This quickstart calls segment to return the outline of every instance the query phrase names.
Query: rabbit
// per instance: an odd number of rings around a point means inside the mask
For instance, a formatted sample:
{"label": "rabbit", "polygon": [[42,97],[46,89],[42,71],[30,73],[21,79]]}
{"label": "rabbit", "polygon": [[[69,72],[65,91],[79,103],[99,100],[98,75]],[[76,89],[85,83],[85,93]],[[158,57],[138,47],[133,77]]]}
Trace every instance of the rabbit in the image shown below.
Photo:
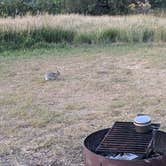
{"label": "rabbit", "polygon": [[56,73],[52,72],[49,72],[44,75],[46,76],[44,76],[46,81],[51,80],[57,80],[60,75],[60,71],[59,73],[58,69]]}

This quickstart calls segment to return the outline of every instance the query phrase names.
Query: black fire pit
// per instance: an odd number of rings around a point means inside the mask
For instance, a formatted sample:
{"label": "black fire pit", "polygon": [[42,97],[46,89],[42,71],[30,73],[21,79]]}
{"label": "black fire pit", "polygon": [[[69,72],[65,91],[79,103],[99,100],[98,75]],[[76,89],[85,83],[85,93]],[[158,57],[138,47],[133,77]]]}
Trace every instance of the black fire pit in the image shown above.
{"label": "black fire pit", "polygon": [[85,166],[166,166],[166,133],[158,130],[159,126],[158,124],[152,124],[155,130],[150,131],[146,133],[139,133],[136,131],[134,123],[130,122],[115,122],[112,128],[104,129],[96,132],[90,135],[85,139],[84,144],[84,148]]}

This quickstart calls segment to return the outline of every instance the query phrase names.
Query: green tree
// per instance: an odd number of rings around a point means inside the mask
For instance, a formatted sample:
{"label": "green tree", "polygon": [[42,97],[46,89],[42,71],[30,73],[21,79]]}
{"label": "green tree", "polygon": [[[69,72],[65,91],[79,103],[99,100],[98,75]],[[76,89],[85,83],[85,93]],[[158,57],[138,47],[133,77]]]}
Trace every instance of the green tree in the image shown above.
{"label": "green tree", "polygon": [[82,13],[87,14],[89,13],[89,9],[96,3],[96,0],[63,0],[62,4],[63,3],[64,4],[65,12],[72,13]]}
{"label": "green tree", "polygon": [[122,14],[127,13],[129,12],[128,7],[128,6],[131,2],[131,0],[64,0],[65,7],[67,12],[72,13],[72,12],[77,13],[92,14],[96,15],[94,14]]}
{"label": "green tree", "polygon": [[149,0],[153,8],[166,8],[166,0]]}

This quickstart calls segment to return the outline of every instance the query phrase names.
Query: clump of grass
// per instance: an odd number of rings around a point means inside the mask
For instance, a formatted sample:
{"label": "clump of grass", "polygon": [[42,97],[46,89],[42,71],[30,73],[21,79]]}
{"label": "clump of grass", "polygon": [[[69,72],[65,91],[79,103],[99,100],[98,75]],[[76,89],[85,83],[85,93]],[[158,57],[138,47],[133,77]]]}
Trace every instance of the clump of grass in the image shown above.
{"label": "clump of grass", "polygon": [[150,29],[144,29],[143,34],[143,42],[153,42],[154,40],[154,35],[155,31]]}
{"label": "clump of grass", "polygon": [[40,29],[36,29],[32,31],[31,31],[29,35],[37,42],[55,43],[67,42],[71,43],[73,41],[75,33],[71,30],[67,30],[59,28],[52,28],[48,27],[44,27]]}
{"label": "clump of grass", "polygon": [[29,48],[34,46],[39,43],[72,43],[74,39],[75,34],[74,33],[72,30],[67,30],[59,28],[42,27],[42,28],[37,29],[33,29],[29,31],[27,30],[20,31],[10,30],[0,31],[0,41],[1,47],[7,48],[11,49],[10,48],[18,49],[16,48]]}
{"label": "clump of grass", "polygon": [[117,29],[115,28],[111,29],[113,28],[110,29],[102,30],[99,35],[98,40],[102,42],[109,42],[113,43],[119,41],[120,37],[120,31]]}
{"label": "clump of grass", "polygon": [[161,41],[166,42],[166,29],[164,28],[159,31],[160,35],[160,37]]}
{"label": "clump of grass", "polygon": [[84,44],[82,43],[87,44],[92,44],[96,43],[97,39],[96,38],[96,34],[94,33],[79,33],[81,34],[78,33],[75,37],[74,41],[75,43]]}

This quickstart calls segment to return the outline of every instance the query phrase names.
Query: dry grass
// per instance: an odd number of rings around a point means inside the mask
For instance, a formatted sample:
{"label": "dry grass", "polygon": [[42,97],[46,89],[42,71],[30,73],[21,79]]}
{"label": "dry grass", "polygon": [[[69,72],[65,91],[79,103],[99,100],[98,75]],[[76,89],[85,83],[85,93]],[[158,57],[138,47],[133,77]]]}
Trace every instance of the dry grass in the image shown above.
{"label": "dry grass", "polygon": [[[61,57],[59,56],[45,56],[24,58],[20,57],[13,59],[0,57],[0,65],[3,70],[0,74],[0,147],[0,165],[12,165],[13,163],[23,165],[48,165],[54,162],[55,166],[83,166],[82,155],[82,143],[86,136],[92,132],[99,129],[110,127],[115,120],[132,120],[137,113],[144,113],[151,114],[155,122],[162,122],[162,128],[166,129],[165,121],[166,115],[165,109],[166,107],[166,80],[165,75],[166,71],[165,64],[165,54],[166,50],[165,46],[156,46],[152,47],[140,46],[136,47],[130,46],[116,46],[100,47],[94,46],[87,51],[86,49],[80,51],[75,48],[68,51],[68,56]],[[46,71],[55,71],[57,66],[61,72],[61,77],[59,81],[46,82],[42,80]],[[51,50],[47,54],[52,54]]]}
{"label": "dry grass", "polygon": [[65,29],[72,29],[75,31],[82,32],[97,31],[95,30],[114,28],[122,28],[129,29],[133,27],[143,27],[152,28],[156,29],[160,27],[164,28],[166,24],[166,19],[162,17],[157,17],[149,15],[141,15],[121,16],[91,16],[71,15],[38,15],[40,16],[36,16],[16,17],[15,19],[11,18],[0,18],[0,25],[2,29],[2,26],[4,30],[8,29],[12,29],[17,31],[24,30],[29,30],[44,27],[51,27],[55,28],[57,27],[61,27]]}

